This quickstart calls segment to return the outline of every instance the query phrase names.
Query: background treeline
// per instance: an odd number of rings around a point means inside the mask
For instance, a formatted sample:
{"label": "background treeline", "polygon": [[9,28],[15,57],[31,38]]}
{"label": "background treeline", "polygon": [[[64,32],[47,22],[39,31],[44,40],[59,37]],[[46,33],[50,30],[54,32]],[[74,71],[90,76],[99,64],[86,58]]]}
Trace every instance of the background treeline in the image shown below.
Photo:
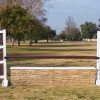
{"label": "background treeline", "polygon": [[[56,31],[52,29],[51,28],[51,27],[46,25],[45,23],[46,17],[45,19],[45,14],[43,17],[44,9],[41,7],[44,5],[42,5],[43,3],[38,1],[39,2],[36,2],[36,1],[37,0],[32,0],[35,1],[35,2],[29,2],[28,1],[29,0],[25,0],[28,2],[23,2],[26,4],[21,5],[23,4],[22,3],[18,1],[19,2],[7,2],[0,5],[0,29],[7,29],[7,37],[12,41],[12,45],[14,45],[14,41],[17,40],[18,42],[19,47],[20,45],[20,41],[22,40],[24,41],[29,40],[29,45],[31,46],[33,42],[34,39],[35,43],[37,43],[39,39],[44,39],[48,41],[49,39],[53,40],[51,39],[56,35]],[[34,8],[35,8],[35,6],[39,6],[40,8],[38,8],[34,10],[33,9],[32,11],[33,7],[29,7],[32,6],[33,6],[34,5]],[[37,3],[37,5],[35,5],[34,4],[35,3],[35,4]],[[42,6],[40,7],[40,3]],[[32,4],[32,5],[30,4],[32,3],[34,3]],[[28,4],[27,4],[28,3],[30,3]]]}
{"label": "background treeline", "polygon": [[67,19],[66,23],[66,27],[65,28],[61,33],[61,34],[58,35],[59,38],[63,40],[74,41],[79,41],[84,39],[88,39],[92,40],[90,39],[95,38],[96,40],[96,34],[98,29],[98,25],[95,24],[97,23],[89,22],[88,21],[81,25],[80,24],[80,28],[78,27],[74,21],[73,17],[70,17],[70,15]]}
{"label": "background treeline", "polygon": [[0,29],[7,29],[7,39],[11,41],[13,46],[14,44],[14,42],[17,41],[19,46],[20,46],[21,41],[29,41],[29,45],[31,46],[34,40],[35,44],[36,42],[37,44],[38,40],[47,40],[47,42],[50,40],[59,40],[76,41],[81,41],[84,39],[89,39],[96,38],[97,25],[96,24],[92,22],[88,22],[88,21],[81,25],[80,24],[80,28],[77,26],[74,20],[74,18],[69,16],[66,21],[66,26],[63,31],[59,34],[56,34],[56,30],[51,29],[51,27],[47,25],[46,24],[47,19],[46,16],[46,10],[44,6],[45,6],[48,1],[48,0],[13,0],[8,0],[5,2],[2,0],[0,0]]}

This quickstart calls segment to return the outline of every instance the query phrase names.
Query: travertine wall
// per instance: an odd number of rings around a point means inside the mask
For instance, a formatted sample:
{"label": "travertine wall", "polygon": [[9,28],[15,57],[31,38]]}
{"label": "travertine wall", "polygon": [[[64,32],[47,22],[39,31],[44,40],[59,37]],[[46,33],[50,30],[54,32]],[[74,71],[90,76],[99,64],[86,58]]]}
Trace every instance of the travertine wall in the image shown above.
{"label": "travertine wall", "polygon": [[88,68],[83,67],[85,68],[78,68],[80,67],[74,68],[64,68],[66,67],[62,68],[63,67],[59,68],[44,68],[38,69],[33,67],[29,68],[25,67],[12,67],[11,70],[11,84],[16,85],[27,85],[42,84],[63,84],[70,85],[85,84],[95,85],[96,75],[96,69],[92,67],[93,68],[88,67]]}

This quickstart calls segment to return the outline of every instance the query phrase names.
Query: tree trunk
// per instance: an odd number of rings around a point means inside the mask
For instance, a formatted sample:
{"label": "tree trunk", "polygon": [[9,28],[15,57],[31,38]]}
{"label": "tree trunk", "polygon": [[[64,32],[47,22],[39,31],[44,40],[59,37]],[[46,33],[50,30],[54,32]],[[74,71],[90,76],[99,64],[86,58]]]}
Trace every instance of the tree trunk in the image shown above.
{"label": "tree trunk", "polygon": [[30,39],[29,46],[32,46],[32,36]]}
{"label": "tree trunk", "polygon": [[27,40],[23,39],[23,42],[26,43],[26,41]]}
{"label": "tree trunk", "polygon": [[20,39],[18,39],[18,46],[20,46]]}
{"label": "tree trunk", "polygon": [[47,44],[48,42],[48,37],[47,39]]}
{"label": "tree trunk", "polygon": [[35,40],[35,43],[38,43],[38,40]]}
{"label": "tree trunk", "polygon": [[12,38],[11,41],[11,45],[14,46],[14,38]]}
{"label": "tree trunk", "polygon": [[51,36],[51,40],[52,42],[52,38]]}

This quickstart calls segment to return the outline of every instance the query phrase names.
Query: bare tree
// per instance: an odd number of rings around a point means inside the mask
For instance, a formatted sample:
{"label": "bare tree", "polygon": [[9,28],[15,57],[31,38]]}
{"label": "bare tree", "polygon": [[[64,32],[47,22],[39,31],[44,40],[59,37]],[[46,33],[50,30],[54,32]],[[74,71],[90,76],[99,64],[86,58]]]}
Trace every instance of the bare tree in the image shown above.
{"label": "bare tree", "polygon": [[74,18],[69,16],[67,20],[66,21],[66,27],[65,28],[66,32],[70,34],[71,33],[73,33],[74,29],[77,27],[75,21],[74,23]]}
{"label": "bare tree", "polygon": [[66,25],[65,30],[64,30],[67,35],[67,37],[70,38],[68,39],[73,41],[74,40],[79,40],[77,39],[81,36],[80,31],[76,24],[74,20],[74,18],[69,16],[66,21]]}
{"label": "bare tree", "polygon": [[0,4],[11,3],[13,3],[14,0],[0,0]]}
{"label": "bare tree", "polygon": [[48,0],[0,0],[0,2],[5,3],[11,3],[20,5],[26,9],[32,14],[33,14],[37,17],[41,17],[39,16],[43,17],[45,15],[46,11],[44,8],[44,6]]}
{"label": "bare tree", "polygon": [[23,0],[23,5],[31,14],[35,14],[35,16],[39,17],[40,16],[44,16],[45,13],[44,4],[45,3],[44,0],[29,0],[31,1],[27,0]]}

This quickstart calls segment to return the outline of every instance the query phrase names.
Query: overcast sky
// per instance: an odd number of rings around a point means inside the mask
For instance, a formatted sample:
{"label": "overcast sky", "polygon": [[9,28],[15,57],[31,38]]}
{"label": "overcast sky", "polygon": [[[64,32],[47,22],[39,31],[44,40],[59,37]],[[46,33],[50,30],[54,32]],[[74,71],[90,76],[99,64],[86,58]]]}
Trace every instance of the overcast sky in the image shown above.
{"label": "overcast sky", "polygon": [[68,16],[72,16],[79,27],[81,23],[82,24],[86,21],[91,21],[98,24],[99,23],[98,20],[100,17],[100,0],[51,0],[50,4],[54,5],[53,6],[53,8],[48,8],[48,11],[47,16],[48,20],[47,24],[51,26],[54,29],[58,31],[56,32],[59,32],[63,30],[65,26],[65,22],[68,17]]}

